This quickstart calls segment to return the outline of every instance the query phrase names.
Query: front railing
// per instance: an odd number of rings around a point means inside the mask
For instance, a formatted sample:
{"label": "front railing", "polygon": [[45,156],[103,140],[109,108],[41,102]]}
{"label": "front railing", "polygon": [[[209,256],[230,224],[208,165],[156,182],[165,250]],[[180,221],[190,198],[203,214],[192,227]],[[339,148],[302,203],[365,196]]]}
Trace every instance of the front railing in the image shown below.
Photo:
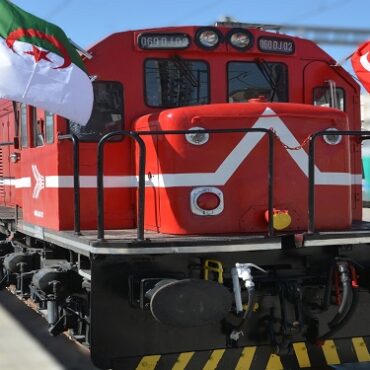
{"label": "front railing", "polygon": [[[98,221],[97,232],[97,236],[98,240],[103,241],[105,236],[104,215],[104,149],[106,142],[113,137],[117,136],[128,137],[137,142],[139,150],[138,191],[137,224],[137,241],[141,242],[145,240],[144,229],[145,205],[145,186],[146,146],[141,136],[175,135],[188,134],[189,130],[146,131],[139,132],[122,130],[109,133],[103,136],[98,144],[97,157],[97,217]],[[326,135],[351,136],[361,138],[361,140],[370,140],[370,131],[319,131],[310,136],[309,141],[308,186],[308,233],[315,233],[315,146],[317,138]],[[241,128],[239,129],[213,129],[191,130],[192,134],[202,133],[219,134],[261,132],[268,135],[268,213],[269,217],[267,237],[271,237],[274,235],[273,222],[273,190],[274,168],[274,133],[271,129],[257,128]],[[78,236],[81,232],[80,199],[79,156],[79,140],[77,136],[72,134],[58,136],[60,140],[71,140],[73,144],[74,214],[74,231]],[[1,142],[0,146],[6,146],[13,145],[13,142]],[[351,176],[349,172],[348,176],[350,182]]]}
{"label": "front railing", "polygon": [[[186,130],[146,131],[139,132],[123,130],[111,132],[103,136],[98,144],[97,165],[97,217],[98,221],[97,232],[97,237],[100,241],[104,240],[105,233],[104,220],[104,148],[107,141],[115,136],[127,136],[136,141],[139,147],[138,195],[137,208],[137,241],[141,242],[145,240],[144,229],[145,205],[145,177],[146,155],[146,146],[141,136],[176,135],[184,135],[190,132]],[[315,220],[315,145],[317,138],[326,135],[351,136],[361,138],[361,140],[370,140],[370,131],[331,131],[318,131],[309,137],[308,186],[308,233],[316,233]],[[269,217],[267,234],[270,238],[274,235],[273,220],[273,190],[274,168],[274,133],[271,129],[257,128],[242,128],[238,129],[224,129],[192,130],[192,134],[202,133],[219,134],[241,133],[254,132],[261,132],[268,135],[268,173],[267,177],[268,187],[268,213]],[[79,164],[79,140],[77,136],[73,134],[59,135],[59,140],[68,140],[72,141],[73,147],[73,174],[74,196],[74,231],[76,235],[81,235],[80,187]],[[14,145],[14,142],[1,142],[0,146],[7,146]],[[351,181],[351,175],[349,172],[349,181]]]}
{"label": "front railing", "polygon": [[104,240],[104,183],[103,179],[104,173],[104,146],[108,140],[115,136],[127,136],[136,141],[139,146],[139,170],[138,193],[137,231],[137,241],[144,241],[144,219],[145,197],[145,176],[146,154],[146,147],[144,142],[136,132],[130,131],[121,131],[115,131],[107,134],[102,137],[98,144],[97,165],[97,213],[98,225],[97,236],[98,240]]}
{"label": "front railing", "polygon": [[[309,170],[308,174],[309,180],[308,203],[308,216],[309,220],[308,225],[308,233],[315,233],[315,147],[316,139],[325,135],[349,136],[360,137],[364,140],[370,139],[370,131],[330,131],[326,130],[317,132],[310,136],[309,145]],[[349,181],[351,181],[351,173],[348,173]]]}
{"label": "front railing", "polygon": [[[100,241],[104,240],[105,233],[104,222],[104,183],[103,179],[104,175],[104,147],[107,141],[115,136],[127,136],[134,140],[138,143],[139,147],[138,199],[137,220],[137,241],[141,242],[145,240],[144,233],[145,191],[145,175],[146,153],[146,148],[141,136],[176,135],[181,135],[189,134],[189,130],[168,130],[166,131],[143,131],[139,132],[133,131],[117,131],[109,133],[103,136],[98,144],[97,167],[97,210],[98,224],[97,237]],[[192,134],[202,133],[217,134],[221,134],[257,132],[263,133],[268,135],[268,176],[267,180],[268,184],[268,231],[267,235],[271,238],[274,234],[273,223],[273,189],[274,167],[274,134],[271,130],[262,128],[241,128],[239,129],[213,129],[191,130]]]}
{"label": "front railing", "polygon": [[62,141],[65,140],[71,140],[73,144],[73,166],[74,200],[74,231],[76,235],[81,235],[80,208],[80,188],[79,153],[79,140],[77,136],[73,134],[67,134],[65,135],[58,135],[58,139]]}

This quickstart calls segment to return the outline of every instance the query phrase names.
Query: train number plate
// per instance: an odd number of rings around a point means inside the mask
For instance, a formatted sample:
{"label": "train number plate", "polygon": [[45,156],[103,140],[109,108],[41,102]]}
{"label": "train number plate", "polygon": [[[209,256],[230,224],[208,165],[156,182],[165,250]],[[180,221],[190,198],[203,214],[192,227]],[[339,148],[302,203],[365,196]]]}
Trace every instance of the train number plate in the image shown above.
{"label": "train number plate", "polygon": [[293,40],[285,38],[271,37],[260,37],[258,40],[258,46],[259,50],[266,53],[270,53],[285,54],[289,55],[293,54],[295,50],[295,46]]}

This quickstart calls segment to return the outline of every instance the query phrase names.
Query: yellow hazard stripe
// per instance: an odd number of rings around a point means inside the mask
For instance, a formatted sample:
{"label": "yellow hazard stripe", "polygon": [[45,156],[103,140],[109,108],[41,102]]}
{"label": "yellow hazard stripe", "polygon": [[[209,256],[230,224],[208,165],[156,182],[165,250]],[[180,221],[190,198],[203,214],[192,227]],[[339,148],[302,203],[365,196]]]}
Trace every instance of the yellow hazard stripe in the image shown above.
{"label": "yellow hazard stripe", "polygon": [[284,369],[279,356],[274,354],[271,354],[267,364],[266,370],[282,370]]}
{"label": "yellow hazard stripe", "polygon": [[154,370],[161,356],[159,355],[153,355],[151,356],[144,356],[141,360],[139,364],[136,369],[137,370]]}
{"label": "yellow hazard stripe", "polygon": [[203,370],[213,370],[217,368],[217,366],[221,359],[225,351],[225,349],[221,349],[217,350],[214,350],[209,358],[207,362],[203,368]]}
{"label": "yellow hazard stripe", "polygon": [[184,370],[190,361],[193,356],[195,352],[188,352],[184,353],[181,353],[178,357],[176,362],[172,368],[171,370]]}
{"label": "yellow hazard stripe", "polygon": [[245,347],[242,352],[240,356],[240,358],[236,366],[235,370],[250,370],[250,369],[256,350],[257,347]]}
{"label": "yellow hazard stripe", "polygon": [[337,352],[336,347],[333,340],[326,340],[322,346],[322,348],[326,361],[328,365],[333,365],[340,364],[340,360]]}
{"label": "yellow hazard stripe", "polygon": [[298,363],[301,369],[302,368],[311,367],[311,363],[309,357],[307,348],[304,342],[296,342],[298,343],[293,343],[293,345],[294,351],[298,361]]}
{"label": "yellow hazard stripe", "polygon": [[354,337],[356,338],[352,338],[352,342],[357,358],[359,362],[365,362],[370,361],[370,355],[367,349],[366,344],[363,338],[361,337]]}
{"label": "yellow hazard stripe", "polygon": [[[234,358],[237,362],[236,367],[230,367],[230,370],[255,370],[256,361],[259,360],[258,355],[259,347],[254,346],[243,347],[242,351],[235,349],[229,349],[235,354],[231,357],[230,352],[228,359]],[[171,370],[186,370],[191,362],[193,368],[199,359],[204,364],[204,351],[179,353],[176,361],[171,368]],[[326,340],[321,347],[327,365],[337,365],[342,363],[338,354],[343,344],[339,339],[336,343],[332,340]],[[311,346],[302,342],[293,343],[294,352],[300,369],[310,368],[315,352],[310,353]],[[356,354],[358,362],[370,362],[370,354],[365,341],[363,337],[352,337],[353,354]],[[143,356],[136,370],[154,370],[158,367],[163,367],[166,361],[165,354],[163,359],[163,363],[159,364],[162,355]],[[216,349],[218,350],[209,351],[210,355],[206,363],[202,370],[214,370],[220,367],[220,363],[225,352],[225,349]],[[264,363],[258,364],[258,369],[273,370],[283,370],[284,367],[279,356],[271,353],[268,358],[264,358]],[[203,355],[197,358],[197,354],[203,352]],[[225,360],[221,365],[226,366]],[[199,370],[202,366],[198,364]],[[173,356],[170,361],[172,363]]]}

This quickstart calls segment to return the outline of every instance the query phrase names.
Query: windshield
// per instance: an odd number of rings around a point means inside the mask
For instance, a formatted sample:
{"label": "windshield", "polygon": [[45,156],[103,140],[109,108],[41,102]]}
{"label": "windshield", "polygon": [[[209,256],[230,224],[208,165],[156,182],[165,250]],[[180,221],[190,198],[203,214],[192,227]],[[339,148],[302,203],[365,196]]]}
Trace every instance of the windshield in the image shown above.
{"label": "windshield", "polygon": [[229,102],[244,102],[250,99],[263,96],[266,100],[271,101],[285,102],[288,101],[288,85],[287,78],[288,74],[286,65],[281,63],[276,63],[256,61],[257,62],[230,62],[228,65],[228,98]]}
{"label": "windshield", "polygon": [[185,60],[179,57],[175,57],[171,59],[154,59],[146,60],[145,65],[145,74],[146,104],[152,107],[175,107],[193,105],[205,104],[209,103],[208,65],[204,62],[199,61]]}

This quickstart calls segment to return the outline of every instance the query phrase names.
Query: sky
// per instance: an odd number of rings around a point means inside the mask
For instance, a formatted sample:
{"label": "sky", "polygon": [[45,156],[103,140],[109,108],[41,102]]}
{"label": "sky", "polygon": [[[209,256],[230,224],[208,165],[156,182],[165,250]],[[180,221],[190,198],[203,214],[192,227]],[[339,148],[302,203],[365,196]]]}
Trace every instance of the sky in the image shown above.
{"label": "sky", "polygon": [[[241,22],[264,24],[287,24],[331,27],[335,28],[340,27],[370,29],[370,0],[364,0],[263,0],[126,0],[11,0],[17,5],[25,10],[60,26],[72,40],[81,46],[86,48],[110,34],[119,31],[165,26],[188,25],[209,25],[225,16],[229,16]],[[356,47],[337,47],[322,45],[325,50],[337,60],[341,60],[352,53]],[[349,70],[351,64],[347,62],[344,67]]]}

